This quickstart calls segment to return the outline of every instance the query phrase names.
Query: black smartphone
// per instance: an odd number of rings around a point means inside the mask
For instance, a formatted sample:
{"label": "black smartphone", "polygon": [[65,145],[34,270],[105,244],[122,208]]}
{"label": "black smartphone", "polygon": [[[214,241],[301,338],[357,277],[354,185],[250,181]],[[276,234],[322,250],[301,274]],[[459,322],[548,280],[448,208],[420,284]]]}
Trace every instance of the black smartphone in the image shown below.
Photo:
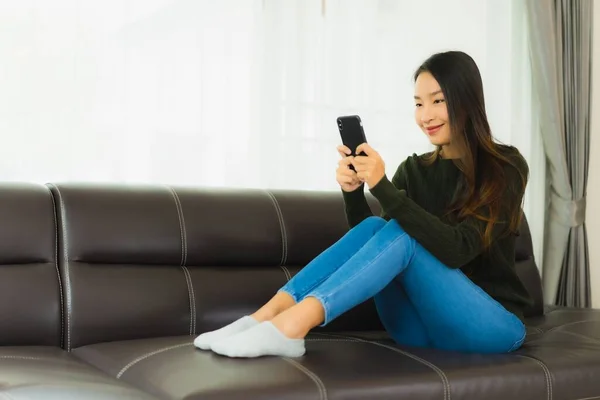
{"label": "black smartphone", "polygon": [[[356,149],[361,143],[367,143],[361,119],[358,115],[353,115],[351,116],[342,116],[337,118],[337,123],[343,144],[349,148],[352,156],[356,156]],[[359,155],[363,156],[366,155],[363,151]],[[354,166],[350,165],[350,168],[354,170]]]}

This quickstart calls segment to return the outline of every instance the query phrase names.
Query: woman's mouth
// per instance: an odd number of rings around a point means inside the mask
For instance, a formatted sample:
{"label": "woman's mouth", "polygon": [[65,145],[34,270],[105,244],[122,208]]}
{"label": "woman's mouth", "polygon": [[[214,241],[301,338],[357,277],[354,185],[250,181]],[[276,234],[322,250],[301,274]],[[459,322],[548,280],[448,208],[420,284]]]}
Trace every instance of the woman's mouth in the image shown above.
{"label": "woman's mouth", "polygon": [[425,128],[428,134],[431,135],[435,134],[443,125],[444,124],[440,124],[440,125],[428,127]]}

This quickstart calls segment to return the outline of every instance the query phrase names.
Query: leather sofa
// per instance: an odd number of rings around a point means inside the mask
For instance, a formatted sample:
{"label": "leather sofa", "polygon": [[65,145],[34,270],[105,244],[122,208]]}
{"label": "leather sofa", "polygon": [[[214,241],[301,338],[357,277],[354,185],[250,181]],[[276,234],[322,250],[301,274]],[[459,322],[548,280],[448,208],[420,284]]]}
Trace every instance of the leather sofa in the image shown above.
{"label": "leather sofa", "polygon": [[[204,399],[208,400],[243,399],[331,399],[483,399],[580,400],[600,399],[600,311],[543,306],[540,281],[525,221],[515,255],[519,272],[536,301],[527,314],[528,335],[525,345],[515,353],[495,355],[462,354],[396,345],[383,331],[371,301],[367,301],[324,328],[316,328],[307,339],[307,355],[297,359],[266,357],[255,359],[230,359],[194,348],[192,342],[197,334],[219,327],[257,308],[314,256],[336,241],[347,229],[341,193],[329,192],[177,188],[162,186],[129,186],[78,184],[2,184],[0,192],[0,399]],[[374,212],[379,213],[377,203],[369,197]]]}

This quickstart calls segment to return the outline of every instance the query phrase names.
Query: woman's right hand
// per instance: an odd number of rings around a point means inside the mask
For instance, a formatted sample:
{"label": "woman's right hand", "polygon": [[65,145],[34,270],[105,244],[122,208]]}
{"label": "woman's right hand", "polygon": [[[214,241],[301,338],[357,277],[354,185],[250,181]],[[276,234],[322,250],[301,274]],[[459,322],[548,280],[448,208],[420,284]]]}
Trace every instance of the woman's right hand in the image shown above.
{"label": "woman's right hand", "polygon": [[338,167],[336,171],[336,179],[343,191],[347,192],[351,192],[359,188],[363,183],[359,180],[355,171],[349,168],[352,162],[351,150],[347,146],[341,145],[337,147],[338,152],[342,158],[338,163]]}

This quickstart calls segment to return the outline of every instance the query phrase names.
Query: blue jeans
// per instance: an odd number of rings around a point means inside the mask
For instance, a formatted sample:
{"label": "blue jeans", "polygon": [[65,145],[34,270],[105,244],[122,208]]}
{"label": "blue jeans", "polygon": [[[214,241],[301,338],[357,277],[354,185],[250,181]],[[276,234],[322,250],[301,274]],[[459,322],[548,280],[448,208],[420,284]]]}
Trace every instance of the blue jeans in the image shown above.
{"label": "blue jeans", "polygon": [[505,353],[518,349],[524,341],[526,330],[522,322],[486,293],[458,269],[448,268],[426,250],[403,230],[395,220],[387,221],[378,217],[369,217],[352,229],[338,241],[313,260],[280,289],[294,298],[297,303],[307,297],[314,297],[324,306],[325,318],[321,327],[361,303],[373,297],[381,321],[386,330],[397,343],[410,346],[435,348],[454,351],[488,353]]}

